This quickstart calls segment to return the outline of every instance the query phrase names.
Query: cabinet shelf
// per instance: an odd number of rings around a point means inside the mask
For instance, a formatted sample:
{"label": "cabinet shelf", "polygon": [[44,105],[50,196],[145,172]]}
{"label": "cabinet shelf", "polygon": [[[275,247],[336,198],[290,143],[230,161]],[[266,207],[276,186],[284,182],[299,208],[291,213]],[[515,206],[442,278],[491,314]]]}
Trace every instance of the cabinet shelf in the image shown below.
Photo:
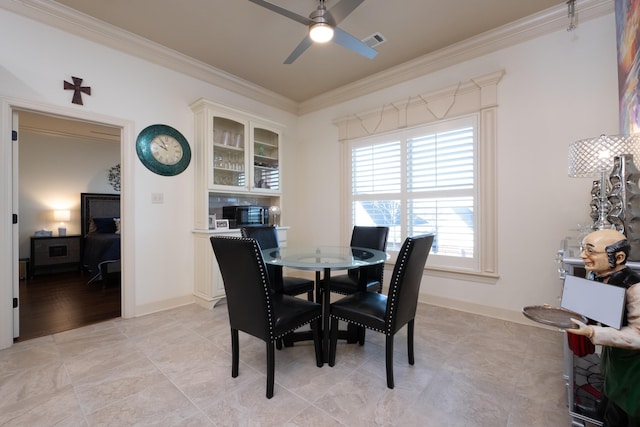
{"label": "cabinet shelf", "polygon": [[244,169],[240,170],[236,169],[232,169],[228,168],[215,166],[214,169],[216,171],[220,171],[224,172],[233,173],[244,174],[245,172],[245,170]]}
{"label": "cabinet shelf", "polygon": [[214,144],[213,144],[216,149],[222,149],[237,152],[239,153],[244,152],[244,147],[239,147],[233,146],[216,143]]}
{"label": "cabinet shelf", "polygon": [[265,165],[254,164],[254,168],[258,168],[271,171],[277,171],[278,169],[278,167],[277,166],[273,166]]}
{"label": "cabinet shelf", "polygon": [[278,148],[278,145],[270,142],[266,142],[259,140],[254,140],[255,144],[257,144],[262,145],[267,147]]}

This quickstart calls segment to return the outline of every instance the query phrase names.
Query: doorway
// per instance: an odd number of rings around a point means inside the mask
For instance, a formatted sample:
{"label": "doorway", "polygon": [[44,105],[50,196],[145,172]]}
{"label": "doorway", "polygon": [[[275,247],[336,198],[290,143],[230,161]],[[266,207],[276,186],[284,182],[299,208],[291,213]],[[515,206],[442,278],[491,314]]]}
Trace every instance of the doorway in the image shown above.
{"label": "doorway", "polygon": [[[18,114],[19,155],[18,164],[18,248],[21,270],[19,280],[19,324],[17,340],[21,341],[67,330],[108,319],[121,316],[122,298],[120,274],[114,274],[99,283],[87,283],[91,275],[84,271],[80,251],[74,254],[74,248],[59,254],[54,251],[50,260],[43,264],[34,265],[34,241],[38,243],[49,242],[52,249],[81,247],[82,238],[80,230],[80,192],[115,194],[120,193],[108,172],[120,165],[122,127],[115,126],[27,110],[16,110]],[[67,232],[62,235],[54,215],[57,210],[67,211],[66,223],[62,223]],[[34,237],[35,233],[45,237]],[[66,261],[58,264],[57,259]]]}

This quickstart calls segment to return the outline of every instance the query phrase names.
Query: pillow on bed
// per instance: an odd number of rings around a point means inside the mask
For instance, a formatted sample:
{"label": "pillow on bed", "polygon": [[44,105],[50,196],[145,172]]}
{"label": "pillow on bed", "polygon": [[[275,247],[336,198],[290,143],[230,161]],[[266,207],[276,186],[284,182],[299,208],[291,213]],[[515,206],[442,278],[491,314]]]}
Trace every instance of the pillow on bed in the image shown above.
{"label": "pillow on bed", "polygon": [[[111,234],[116,232],[116,225],[114,217],[92,217],[92,222],[95,227],[95,233],[104,234]],[[90,233],[92,227],[90,225]]]}

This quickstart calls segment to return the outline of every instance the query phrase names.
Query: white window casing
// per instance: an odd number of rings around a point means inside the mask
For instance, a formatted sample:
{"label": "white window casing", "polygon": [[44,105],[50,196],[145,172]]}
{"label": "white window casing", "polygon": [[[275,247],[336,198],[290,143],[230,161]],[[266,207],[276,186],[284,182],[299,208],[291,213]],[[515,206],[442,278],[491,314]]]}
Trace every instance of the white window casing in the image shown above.
{"label": "white window casing", "polygon": [[496,156],[497,87],[505,71],[500,71],[430,93],[418,94],[406,101],[386,104],[378,108],[333,120],[338,129],[342,152],[341,189],[342,235],[347,241],[354,223],[371,220],[371,215],[380,217],[372,220],[380,225],[391,223],[388,250],[393,255],[406,235],[414,235],[439,229],[441,234],[437,249],[430,255],[429,270],[447,275],[497,277]]}

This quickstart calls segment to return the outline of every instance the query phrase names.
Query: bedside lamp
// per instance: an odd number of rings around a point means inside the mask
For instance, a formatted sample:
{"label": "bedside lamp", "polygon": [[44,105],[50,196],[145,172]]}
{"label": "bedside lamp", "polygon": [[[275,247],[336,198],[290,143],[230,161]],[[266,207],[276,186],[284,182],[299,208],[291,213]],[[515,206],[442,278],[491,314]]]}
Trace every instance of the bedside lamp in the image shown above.
{"label": "bedside lamp", "polygon": [[70,210],[54,210],[54,220],[59,221],[61,221],[59,226],[58,229],[59,236],[66,236],[66,227],[64,222],[70,220]]}

